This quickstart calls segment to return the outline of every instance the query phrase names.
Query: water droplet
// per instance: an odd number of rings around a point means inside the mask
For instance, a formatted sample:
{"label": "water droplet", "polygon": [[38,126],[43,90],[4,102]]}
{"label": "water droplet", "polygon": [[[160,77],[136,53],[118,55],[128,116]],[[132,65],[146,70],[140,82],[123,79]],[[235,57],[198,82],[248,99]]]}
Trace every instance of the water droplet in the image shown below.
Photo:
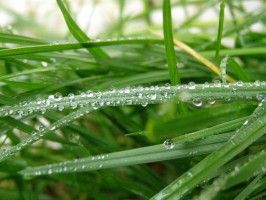
{"label": "water droplet", "polygon": [[101,164],[100,163],[99,168],[102,168],[104,166]]}
{"label": "water droplet", "polygon": [[214,103],[216,102],[215,99],[213,97],[209,97],[207,100],[210,105],[216,104]]}
{"label": "water droplet", "polygon": [[155,93],[154,94],[150,94],[150,98],[151,100],[155,100],[157,96]]}
{"label": "water droplet", "polygon": [[68,95],[69,99],[74,99],[75,95],[72,93],[71,93]]}
{"label": "water droplet", "polygon": [[44,126],[40,125],[39,127],[39,131],[42,131],[46,128]]}
{"label": "water droplet", "polygon": [[237,81],[236,84],[238,86],[243,86],[243,81]]}
{"label": "water droplet", "polygon": [[52,174],[52,169],[48,169],[48,174]]}
{"label": "water droplet", "polygon": [[138,92],[135,94],[137,98],[141,98],[142,97],[142,93]]}
{"label": "water droplet", "polygon": [[214,80],[214,81],[213,83],[215,87],[221,87],[221,81],[219,80]]}
{"label": "water droplet", "polygon": [[44,61],[42,61],[41,64],[43,67],[47,67],[48,65],[48,63]]}
{"label": "water droplet", "polygon": [[193,82],[189,82],[188,84],[188,88],[191,89],[195,89],[195,83]]}
{"label": "water droplet", "polygon": [[163,146],[167,149],[173,149],[174,148],[174,144],[172,140],[171,139],[167,139],[163,142]]}
{"label": "water droplet", "polygon": [[171,85],[170,83],[166,83],[165,86],[166,89],[170,89]]}
{"label": "water droplet", "polygon": [[70,108],[73,109],[77,108],[77,103],[75,102],[71,102],[70,104]]}
{"label": "water droplet", "polygon": [[52,125],[49,129],[52,131],[56,129],[56,126]]}
{"label": "water droplet", "polygon": [[188,177],[191,177],[189,178],[193,177],[193,174],[191,172],[187,172]]}
{"label": "water droplet", "polygon": [[57,108],[58,111],[62,111],[64,108],[64,106],[62,105],[58,105]]}
{"label": "water droplet", "polygon": [[200,107],[201,105],[202,107],[202,103],[203,104],[201,99],[199,98],[194,98],[192,102],[194,106]]}
{"label": "water droplet", "polygon": [[94,95],[92,91],[91,90],[87,90],[89,91],[86,91],[86,96],[89,97],[93,97]]}
{"label": "water droplet", "polygon": [[60,101],[62,98],[62,94],[60,92],[56,92],[58,93],[55,93],[54,97],[56,101]]}
{"label": "water droplet", "polygon": [[144,107],[146,107],[148,104],[148,102],[143,102],[140,104]]}
{"label": "water droplet", "polygon": [[258,80],[257,79],[254,83],[255,86],[260,86],[261,84],[262,83]]}

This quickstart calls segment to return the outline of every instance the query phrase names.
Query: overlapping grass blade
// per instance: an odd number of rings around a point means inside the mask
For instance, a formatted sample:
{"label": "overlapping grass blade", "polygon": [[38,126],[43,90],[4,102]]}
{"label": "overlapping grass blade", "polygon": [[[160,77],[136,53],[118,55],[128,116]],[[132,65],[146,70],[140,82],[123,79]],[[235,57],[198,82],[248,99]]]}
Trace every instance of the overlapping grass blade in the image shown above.
{"label": "overlapping grass blade", "polygon": [[26,176],[43,175],[47,174],[64,173],[95,170],[132,165],[158,161],[167,160],[176,158],[180,158],[195,155],[199,155],[211,152],[221,146],[231,135],[230,133],[221,135],[207,137],[206,139],[200,141],[187,143],[183,144],[171,144],[172,145],[169,149],[167,145],[160,144],[137,149],[129,150],[118,152],[102,155],[98,155],[71,161],[36,167],[29,168],[21,171],[22,174]]}
{"label": "overlapping grass blade", "polygon": [[92,110],[91,108],[87,108],[85,109],[80,109],[76,111],[71,113],[60,119],[53,124],[48,127],[45,128],[34,133],[29,137],[25,139],[18,144],[14,146],[13,146],[5,151],[0,153],[0,162],[2,162],[7,159],[14,155],[14,154],[22,149],[23,149],[35,142],[41,139],[46,135],[52,131],[53,131],[66,125],[66,124],[71,122],[79,118],[88,113]]}
{"label": "overlapping grass blade", "polygon": [[[80,28],[72,18],[70,14],[69,13],[61,0],[57,0],[57,3],[64,17],[68,27],[73,36],[80,42],[84,42],[90,40],[90,39]],[[102,59],[110,57],[101,49],[99,48],[93,48],[87,50],[96,58],[102,58]]]}
{"label": "overlapping grass blade", "polygon": [[187,172],[170,184],[160,192],[151,199],[163,198],[166,199],[182,198],[198,184],[207,178],[220,167],[223,165],[255,141],[265,134],[266,128],[266,112],[265,114],[266,101],[264,100],[258,107],[250,117],[246,123],[239,129],[233,137],[220,148],[216,151],[204,159],[199,163],[192,168]]}

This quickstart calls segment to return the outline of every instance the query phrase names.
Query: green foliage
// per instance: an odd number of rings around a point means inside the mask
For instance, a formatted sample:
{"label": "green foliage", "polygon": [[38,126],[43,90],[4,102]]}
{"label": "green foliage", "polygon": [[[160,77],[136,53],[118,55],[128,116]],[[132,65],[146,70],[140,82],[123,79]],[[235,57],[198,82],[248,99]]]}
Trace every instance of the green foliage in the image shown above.
{"label": "green foliage", "polygon": [[[266,197],[266,152],[266,86],[265,31],[254,30],[251,26],[257,23],[265,30],[265,5],[255,12],[247,11],[243,1],[175,1],[165,0],[160,2],[143,0],[143,12],[133,16],[126,14],[127,1],[119,1],[119,18],[100,35],[102,39],[93,40],[79,26],[68,2],[57,0],[58,10],[62,14],[69,31],[66,36],[59,36],[32,20],[4,7],[0,7],[14,17],[16,33],[3,28],[0,34],[0,104],[0,199],[209,199],[262,199]],[[175,46],[174,38],[190,46],[193,50],[213,61],[221,68],[221,78],[195,58]],[[217,18],[203,23],[199,17],[209,9],[219,6],[222,2]],[[187,18],[182,23],[174,21],[173,8],[183,8]],[[162,13],[163,23],[158,27],[152,20],[153,13],[158,11]],[[130,32],[127,26],[142,21],[146,26]],[[21,30],[25,26],[31,32],[38,27],[41,31],[27,37]],[[158,38],[151,33],[159,30],[164,33],[164,38]],[[196,6],[199,10],[192,15],[188,11],[189,6]],[[222,40],[227,37],[234,43],[229,48]],[[234,83],[226,83],[227,75],[238,81]],[[191,32],[191,27],[200,30],[197,34]]]}

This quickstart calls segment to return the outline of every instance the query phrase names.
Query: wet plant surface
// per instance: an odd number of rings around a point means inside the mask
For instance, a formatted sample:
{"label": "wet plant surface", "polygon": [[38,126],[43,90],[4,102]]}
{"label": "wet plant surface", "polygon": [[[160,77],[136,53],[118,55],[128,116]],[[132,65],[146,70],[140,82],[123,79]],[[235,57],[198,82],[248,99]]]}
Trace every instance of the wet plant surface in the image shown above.
{"label": "wet plant surface", "polygon": [[[265,5],[255,12],[248,12],[242,1],[173,1],[165,0],[161,3],[150,1],[143,1],[144,11],[135,17],[127,17],[122,14],[128,1],[120,1],[120,19],[113,24],[114,28],[108,28],[101,39],[90,39],[76,22],[68,2],[57,0],[58,9],[62,14],[69,31],[67,36],[52,42],[46,38],[30,37],[4,30],[0,34],[1,49],[0,54],[1,77],[0,112],[0,195],[1,199],[208,199],[264,199],[266,187],[266,136],[266,76]],[[171,15],[178,4],[186,10],[188,6],[199,6],[197,14],[187,15],[186,21],[177,27]],[[199,20],[200,15],[212,7],[217,10],[217,20],[204,23]],[[141,19],[146,24],[144,28],[125,34],[126,25]],[[155,11],[161,11],[163,20],[160,28],[153,25],[150,18]],[[223,38],[229,38],[234,47],[229,47],[223,44]],[[260,24],[262,30],[253,30],[252,25]],[[189,30],[194,27],[199,28],[199,33],[193,33]]]}

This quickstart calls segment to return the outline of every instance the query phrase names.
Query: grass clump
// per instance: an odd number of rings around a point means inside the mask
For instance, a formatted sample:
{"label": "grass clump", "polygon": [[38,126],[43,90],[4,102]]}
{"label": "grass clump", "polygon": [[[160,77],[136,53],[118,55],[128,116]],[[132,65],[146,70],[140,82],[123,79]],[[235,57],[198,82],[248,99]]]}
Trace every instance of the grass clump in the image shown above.
{"label": "grass clump", "polygon": [[[59,36],[51,32],[45,38],[37,34],[33,37],[3,29],[0,35],[1,48],[0,53],[1,81],[0,136],[1,140],[0,163],[0,199],[238,199],[263,199],[266,195],[265,175],[266,163],[265,148],[266,116],[265,45],[265,6],[254,12],[249,12],[244,1],[173,1],[165,0],[160,3],[149,1],[143,1],[143,11],[134,16],[126,16],[127,1],[119,1],[119,19],[102,34],[100,39],[92,40],[78,24],[67,1],[57,0],[57,9],[62,15],[69,30],[65,37]],[[208,10],[218,8],[217,19],[202,23],[200,16]],[[187,15],[183,23],[174,21],[173,8],[182,8]],[[146,23],[145,27],[130,32],[126,27],[139,21]],[[154,24],[152,17],[157,10],[162,13],[162,23],[159,27]],[[2,6],[4,10],[18,18],[15,24],[25,23],[24,18]],[[186,11],[190,5],[199,9],[194,15]],[[225,37],[231,41],[231,47],[222,41]],[[260,24],[262,31],[253,28],[253,24]],[[197,28],[199,33],[191,33],[192,28]],[[30,31],[36,28],[28,24]],[[48,39],[58,37],[56,42]]]}

